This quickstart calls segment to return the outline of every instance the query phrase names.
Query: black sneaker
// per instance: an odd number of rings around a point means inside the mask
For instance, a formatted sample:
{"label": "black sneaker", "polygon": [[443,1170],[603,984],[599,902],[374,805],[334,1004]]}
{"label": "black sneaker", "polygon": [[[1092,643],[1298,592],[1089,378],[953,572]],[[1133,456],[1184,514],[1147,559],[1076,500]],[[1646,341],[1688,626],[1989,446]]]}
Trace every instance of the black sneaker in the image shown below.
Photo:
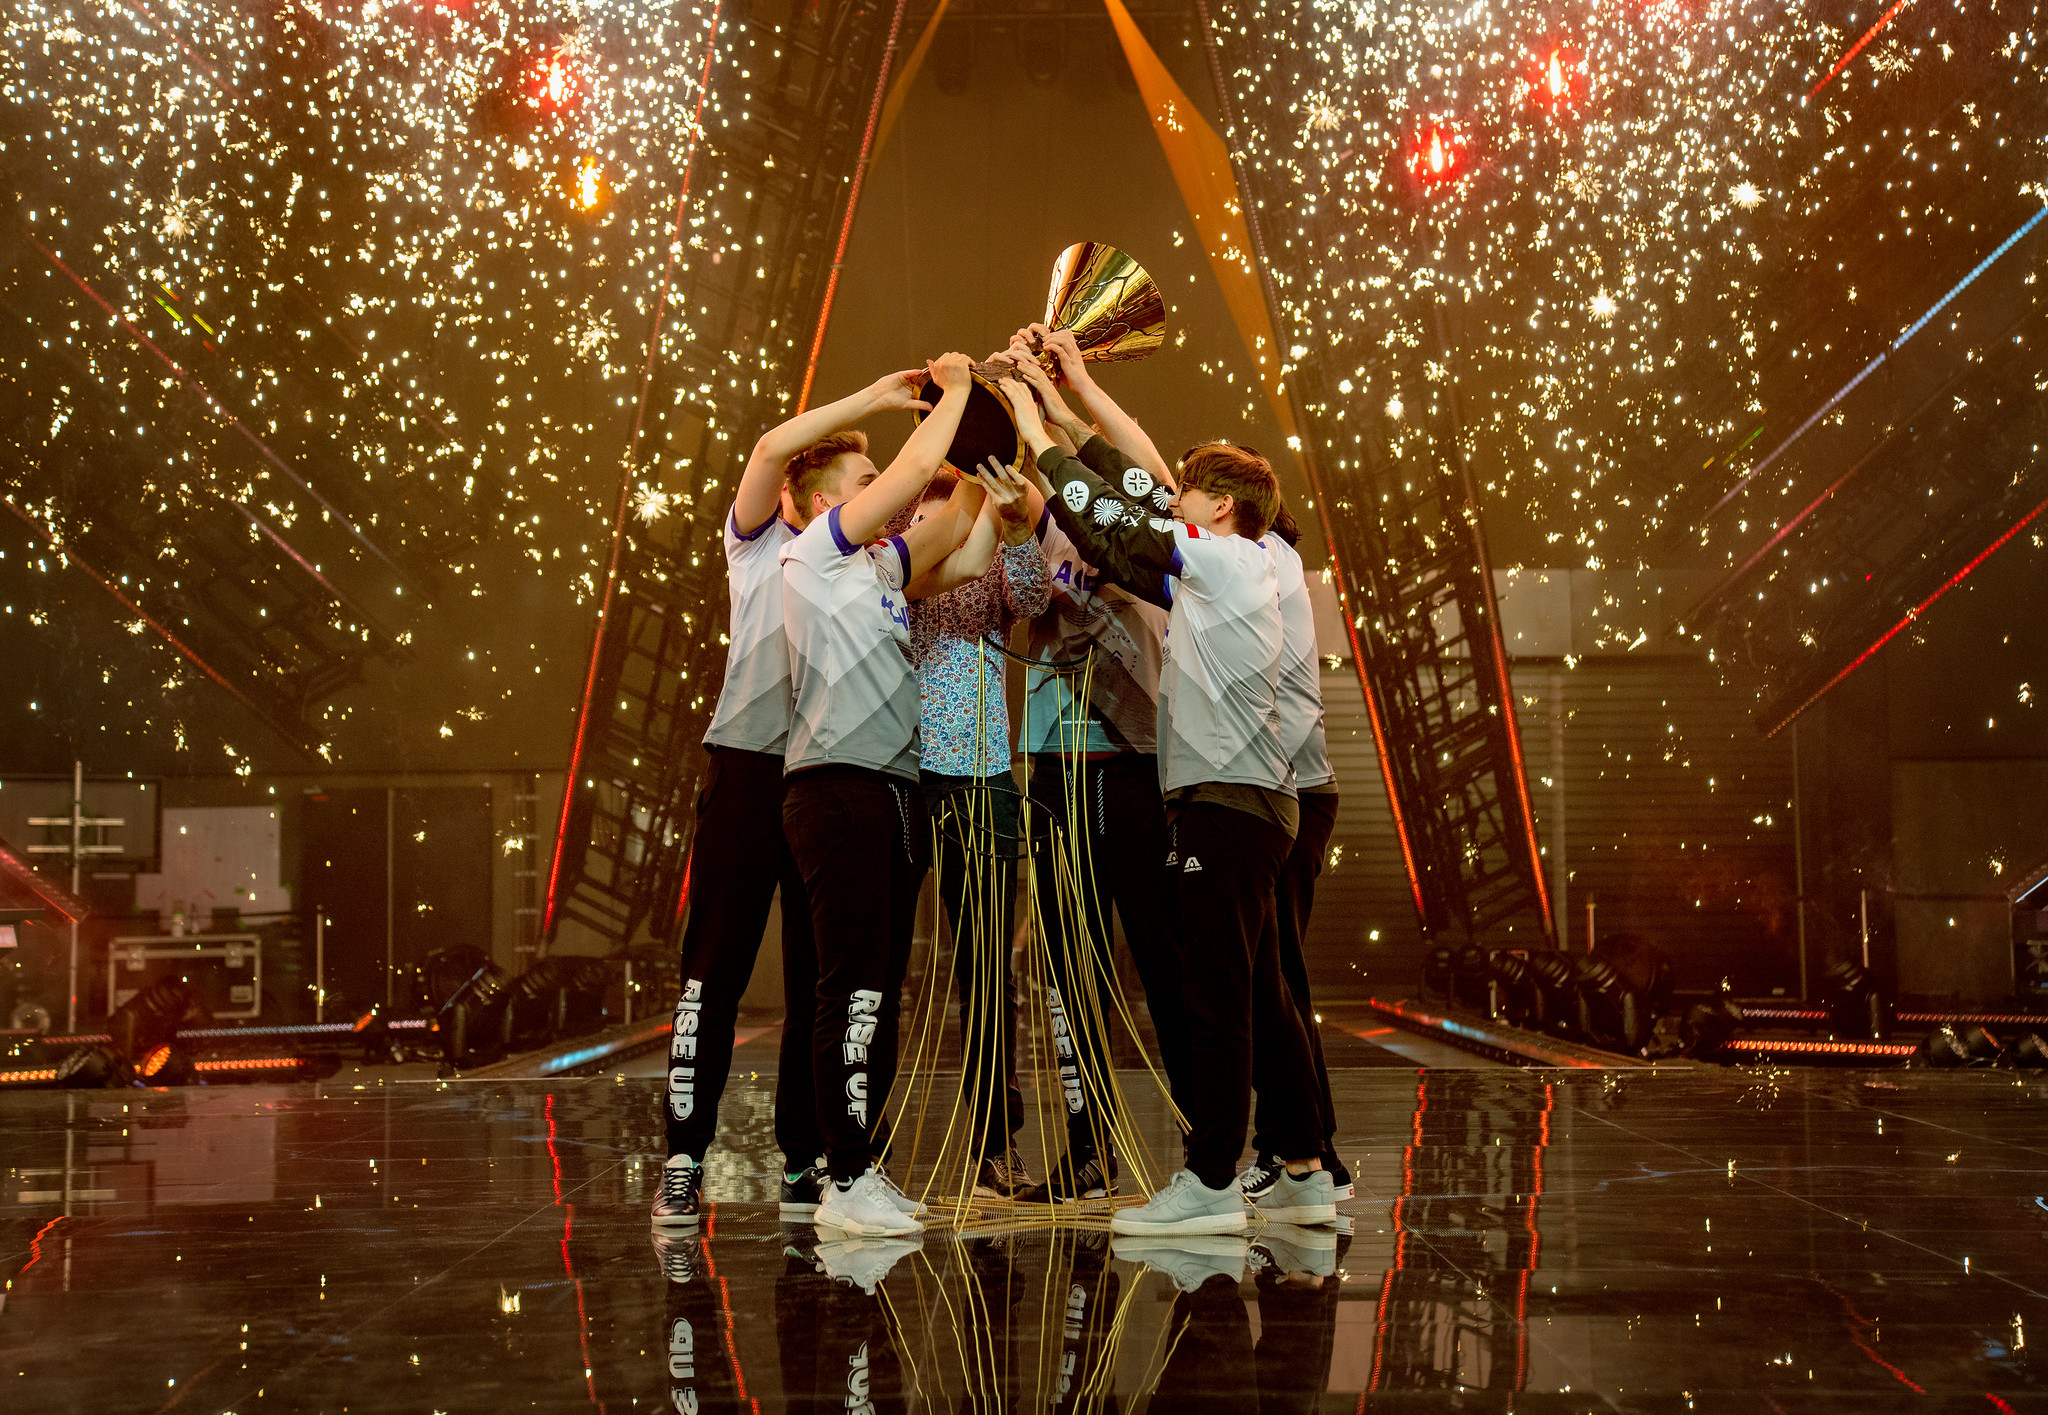
{"label": "black sneaker", "polygon": [[688,1156],[677,1156],[669,1159],[662,1168],[660,1188],[651,1208],[651,1219],[654,1225],[692,1227],[700,1223],[702,1167]]}
{"label": "black sneaker", "polygon": [[1336,1201],[1341,1202],[1355,1197],[1355,1189],[1352,1176],[1350,1172],[1333,1150],[1323,1156],[1323,1167],[1331,1176],[1335,1191]]}
{"label": "black sneaker", "polygon": [[652,1243],[659,1267],[670,1283],[686,1284],[694,1280],[699,1271],[700,1241],[694,1234],[679,1234],[657,1231],[652,1235]]}
{"label": "black sneaker", "polygon": [[977,1169],[974,1190],[976,1196],[987,1198],[1014,1199],[1034,1186],[1035,1182],[1014,1150],[1007,1150],[984,1158]]}
{"label": "black sneaker", "polygon": [[1273,1187],[1286,1166],[1275,1154],[1259,1153],[1251,1164],[1238,1175],[1239,1186],[1247,1201],[1255,1201],[1265,1196]]}
{"label": "black sneaker", "polygon": [[1038,1203],[1063,1203],[1114,1196],[1118,1170],[1113,1151],[1071,1150],[1050,1168],[1047,1181],[1018,1196],[1022,1201]]}
{"label": "black sneaker", "polygon": [[829,1181],[823,1163],[813,1163],[793,1175],[785,1172],[781,1183],[779,1211],[783,1216],[806,1216],[814,1213],[822,1200],[824,1185]]}

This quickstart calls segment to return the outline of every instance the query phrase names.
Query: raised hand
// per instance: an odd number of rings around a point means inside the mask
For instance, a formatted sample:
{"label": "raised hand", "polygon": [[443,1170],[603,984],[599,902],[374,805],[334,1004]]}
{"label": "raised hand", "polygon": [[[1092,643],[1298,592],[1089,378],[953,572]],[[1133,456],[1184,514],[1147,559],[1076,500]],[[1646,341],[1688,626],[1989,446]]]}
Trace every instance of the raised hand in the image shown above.
{"label": "raised hand", "polygon": [[1039,335],[1041,347],[1052,352],[1058,363],[1062,381],[1078,387],[1091,381],[1076,337],[1071,330],[1050,330],[1042,324],[1035,324],[1030,328]]}
{"label": "raised hand", "polygon": [[971,385],[971,365],[966,356],[957,352],[949,352],[926,366],[930,375],[944,393],[965,392]]}
{"label": "raised hand", "polygon": [[915,393],[927,375],[927,370],[919,368],[890,373],[877,380],[867,391],[875,411],[911,410],[916,411],[932,411],[932,404],[919,399]]}

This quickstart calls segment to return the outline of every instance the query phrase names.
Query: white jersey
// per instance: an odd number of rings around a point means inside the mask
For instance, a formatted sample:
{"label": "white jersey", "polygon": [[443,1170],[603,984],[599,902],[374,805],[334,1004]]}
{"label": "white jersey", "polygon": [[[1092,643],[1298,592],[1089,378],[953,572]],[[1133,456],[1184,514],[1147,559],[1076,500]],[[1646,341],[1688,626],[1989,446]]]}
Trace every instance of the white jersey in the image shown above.
{"label": "white jersey", "polygon": [[1173,541],[1169,625],[1164,647],[1158,721],[1160,772],[1163,792],[1208,783],[1243,784],[1292,793],[1295,789],[1290,753],[1284,748],[1278,699],[1283,636],[1277,559],[1271,547],[1278,537],[1263,542],[1215,534],[1186,523],[1170,523]]}
{"label": "white jersey", "polygon": [[1282,749],[1292,762],[1297,790],[1326,785],[1335,778],[1327,753],[1313,614],[1303,563],[1295,548],[1271,533],[1266,539],[1275,556],[1283,634],[1278,692]]}
{"label": "white jersey", "polygon": [[730,612],[726,673],[705,739],[705,744],[782,755],[790,727],[792,694],[784,617],[781,551],[797,534],[778,514],[752,532],[740,531],[734,513],[728,512],[723,535],[729,585]]}
{"label": "white jersey", "polygon": [[839,530],[840,508],[834,507],[788,541],[780,552],[784,575],[783,600],[793,704],[785,755],[786,772],[830,764],[856,765],[914,781],[918,778],[919,684],[912,665],[908,609],[903,591],[911,575],[908,549],[900,535],[865,546],[846,541]]}

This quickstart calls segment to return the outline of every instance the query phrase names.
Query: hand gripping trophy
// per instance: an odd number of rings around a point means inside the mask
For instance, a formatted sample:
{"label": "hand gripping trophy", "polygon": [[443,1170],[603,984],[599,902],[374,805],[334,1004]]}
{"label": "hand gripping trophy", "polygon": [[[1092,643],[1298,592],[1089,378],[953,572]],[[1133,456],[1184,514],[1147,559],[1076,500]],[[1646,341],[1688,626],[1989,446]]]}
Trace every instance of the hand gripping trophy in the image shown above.
{"label": "hand gripping trophy", "polygon": [[[1055,263],[1043,322],[1051,329],[1073,331],[1085,361],[1120,362],[1146,357],[1165,343],[1166,325],[1163,300],[1152,278],[1134,259],[1116,248],[1086,241],[1066,248]],[[1007,400],[993,387],[996,380],[1011,372],[1010,365],[999,362],[971,366],[974,382],[958,432],[948,450],[946,463],[964,473],[991,459],[1018,471],[1024,455]],[[936,406],[937,392],[928,382],[918,393],[918,399]],[[1050,371],[1057,371],[1052,355],[1041,351],[1039,360]]]}

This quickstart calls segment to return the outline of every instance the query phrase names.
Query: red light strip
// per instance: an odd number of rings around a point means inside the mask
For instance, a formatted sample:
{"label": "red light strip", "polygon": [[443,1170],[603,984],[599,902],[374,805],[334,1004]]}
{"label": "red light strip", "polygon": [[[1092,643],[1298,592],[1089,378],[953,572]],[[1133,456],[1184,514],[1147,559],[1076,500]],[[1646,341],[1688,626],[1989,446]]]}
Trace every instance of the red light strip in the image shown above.
{"label": "red light strip", "polygon": [[1911,1056],[1918,1048],[1910,1043],[1854,1042],[1735,1038],[1721,1043],[1726,1049],[1765,1053],[1894,1056]]}
{"label": "red light strip", "polygon": [[556,844],[550,867],[540,932],[540,944],[544,950],[551,935],[568,827],[582,762],[602,648],[604,628],[613,605],[631,495],[632,473],[649,400],[672,273],[681,248],[680,235],[694,168],[694,159],[719,26],[722,0],[713,4],[697,102],[674,209],[668,259],[665,263],[650,334],[635,420],[621,477],[619,500],[614,520],[612,544],[568,770]]}
{"label": "red light strip", "polygon": [[[0,873],[12,878],[62,915],[68,922],[77,922],[86,918],[87,910],[84,904],[66,891],[39,875],[31,865],[4,844],[0,842]],[[108,1040],[104,1037],[79,1038],[79,1040]],[[6,502],[10,509],[14,509],[11,502]]]}
{"label": "red light strip", "polygon": [[1898,1021],[1927,1024],[2005,1024],[2048,1027],[2048,1015],[2007,1013],[1988,1014],[1970,1014],[1911,1012],[1901,1012],[1897,1014]]}
{"label": "red light strip", "polygon": [[1835,686],[1881,650],[1935,602],[1967,577],[1987,559],[2048,509],[2048,501],[2044,499],[1903,616],[1896,624],[1790,712],[1764,732],[1767,738],[1776,735]]}
{"label": "red light strip", "polygon": [[25,1084],[55,1080],[57,1072],[55,1068],[40,1068],[42,1069],[0,1072],[0,1084]]}
{"label": "red light strip", "polygon": [[241,1070],[270,1070],[296,1068],[303,1063],[300,1057],[265,1057],[261,1058],[229,1058],[201,1060],[194,1063],[194,1070],[202,1072],[219,1072]]}
{"label": "red light strip", "polygon": [[1877,22],[1848,50],[1824,78],[1814,85],[1807,96],[1809,101],[1832,81],[1881,30],[1885,28],[1909,0],[1897,0]]}

